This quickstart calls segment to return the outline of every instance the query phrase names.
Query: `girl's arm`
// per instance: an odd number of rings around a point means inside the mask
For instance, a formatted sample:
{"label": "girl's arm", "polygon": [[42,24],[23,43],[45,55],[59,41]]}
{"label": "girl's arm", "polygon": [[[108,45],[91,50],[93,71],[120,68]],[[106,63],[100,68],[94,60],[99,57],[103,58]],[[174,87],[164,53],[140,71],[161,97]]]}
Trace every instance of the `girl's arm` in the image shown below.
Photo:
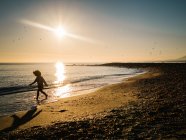
{"label": "girl's arm", "polygon": [[37,77],[34,81],[34,83],[33,81],[30,85],[29,83],[30,86],[34,84],[35,82],[36,84],[37,79]]}

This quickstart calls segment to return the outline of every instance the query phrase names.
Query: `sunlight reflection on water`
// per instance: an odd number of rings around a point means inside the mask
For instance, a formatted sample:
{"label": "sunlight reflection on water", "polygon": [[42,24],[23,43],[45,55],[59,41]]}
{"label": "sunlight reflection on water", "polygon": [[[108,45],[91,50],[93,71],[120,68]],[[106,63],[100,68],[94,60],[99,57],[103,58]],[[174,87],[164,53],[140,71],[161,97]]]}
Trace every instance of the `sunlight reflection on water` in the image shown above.
{"label": "sunlight reflection on water", "polygon": [[56,71],[55,75],[57,80],[53,83],[57,84],[62,84],[65,79],[65,65],[61,62],[57,62],[55,65]]}
{"label": "sunlight reflection on water", "polygon": [[70,84],[63,86],[62,87],[58,85],[64,84],[63,83],[66,77],[65,74],[65,65],[61,62],[57,62],[55,65],[56,71],[55,75],[56,77],[56,81],[53,82],[59,86],[59,87],[56,88],[54,92],[54,96],[58,96],[56,97],[62,98],[69,97],[70,95],[70,93],[71,89]]}
{"label": "sunlight reflection on water", "polygon": [[70,95],[71,87],[70,89],[70,84],[66,85],[62,87],[58,87],[56,90],[55,88],[55,94],[54,95],[61,98],[69,97]]}

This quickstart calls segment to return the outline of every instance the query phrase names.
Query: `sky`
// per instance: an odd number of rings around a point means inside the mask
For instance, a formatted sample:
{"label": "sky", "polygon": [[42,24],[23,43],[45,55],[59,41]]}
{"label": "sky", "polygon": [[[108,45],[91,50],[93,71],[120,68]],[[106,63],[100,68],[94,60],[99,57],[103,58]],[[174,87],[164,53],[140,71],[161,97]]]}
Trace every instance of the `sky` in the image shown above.
{"label": "sky", "polygon": [[[83,62],[100,62],[136,62],[157,61],[174,59],[182,57],[186,55],[186,1],[184,0],[0,0],[0,62],[51,62],[62,61],[66,63]],[[65,32],[62,37],[57,36],[55,31],[60,27],[65,30]]]}

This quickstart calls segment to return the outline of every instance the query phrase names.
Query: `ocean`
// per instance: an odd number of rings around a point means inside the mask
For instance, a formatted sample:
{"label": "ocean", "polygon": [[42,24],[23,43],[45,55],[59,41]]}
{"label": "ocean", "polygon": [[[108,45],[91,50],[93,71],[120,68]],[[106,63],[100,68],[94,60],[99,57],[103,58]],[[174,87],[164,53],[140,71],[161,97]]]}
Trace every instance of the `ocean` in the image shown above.
{"label": "ocean", "polygon": [[[99,66],[83,64],[64,64],[60,62],[55,63],[45,63],[11,64],[0,64],[0,116],[9,115],[14,113],[14,112],[26,110],[30,109],[32,106],[37,105],[36,98],[35,100],[36,95],[37,85],[29,86],[29,84],[33,82],[36,78],[33,74],[33,70],[40,70],[44,78],[49,86],[45,87],[44,91],[49,95],[45,103],[52,102],[56,101],[60,99],[89,93],[107,85],[117,83],[122,81],[123,79],[134,76],[144,72],[138,69],[121,68],[117,67]],[[45,98],[41,92],[39,98],[41,100]]]}

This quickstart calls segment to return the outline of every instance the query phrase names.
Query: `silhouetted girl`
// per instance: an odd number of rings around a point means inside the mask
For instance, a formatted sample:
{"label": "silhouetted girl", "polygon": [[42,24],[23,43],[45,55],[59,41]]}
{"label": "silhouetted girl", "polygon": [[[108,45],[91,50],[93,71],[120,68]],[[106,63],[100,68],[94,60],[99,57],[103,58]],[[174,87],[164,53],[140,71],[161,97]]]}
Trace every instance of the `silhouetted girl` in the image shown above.
{"label": "silhouetted girl", "polygon": [[38,100],[39,94],[39,92],[43,93],[45,96],[47,100],[47,96],[48,96],[43,90],[43,84],[45,84],[45,86],[49,86],[48,85],[44,79],[41,75],[41,72],[38,70],[34,71],[33,73],[36,77],[36,78],[33,83],[29,84],[31,85],[37,82],[38,87],[36,100]]}

